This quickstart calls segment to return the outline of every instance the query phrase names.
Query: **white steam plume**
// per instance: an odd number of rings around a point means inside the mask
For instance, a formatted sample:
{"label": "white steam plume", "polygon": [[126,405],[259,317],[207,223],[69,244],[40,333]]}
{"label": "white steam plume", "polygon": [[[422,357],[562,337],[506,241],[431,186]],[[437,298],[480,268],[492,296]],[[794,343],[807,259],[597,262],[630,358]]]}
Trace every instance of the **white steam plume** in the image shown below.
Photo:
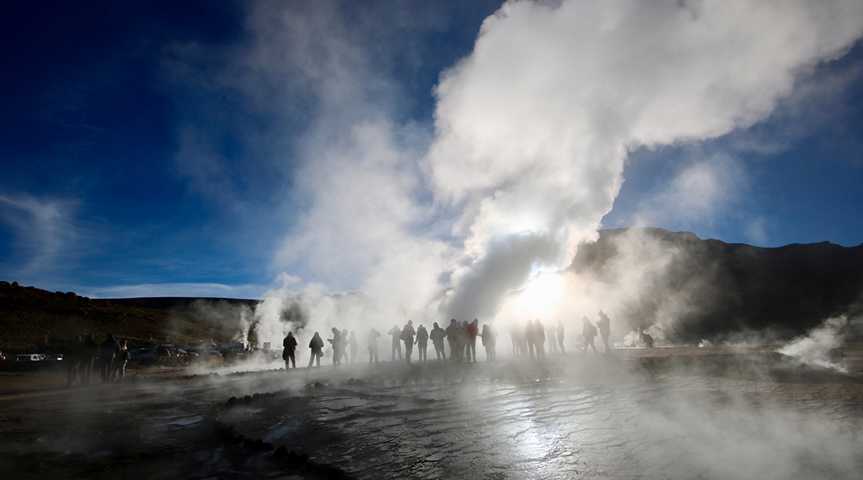
{"label": "white steam plume", "polygon": [[[381,72],[380,46],[363,33],[363,22],[349,22],[335,9],[285,11],[282,4],[265,3],[251,19],[257,39],[249,56],[272,86],[284,75],[303,86],[317,102],[315,118],[300,153],[302,194],[307,208],[278,255],[280,267],[302,272],[331,289],[359,291],[372,308],[354,312],[359,318],[310,317],[314,329],[323,331],[329,322],[384,326],[407,320],[496,315],[506,294],[519,289],[538,270],[556,270],[568,264],[578,243],[592,239],[619,192],[628,151],[715,138],[762,120],[793,88],[796,74],[843,54],[863,31],[863,4],[857,0],[805,1],[569,1],[553,2],[509,1],[484,22],[471,54],[443,74],[437,88],[434,133],[399,121],[398,85]],[[271,309],[258,311],[264,325],[279,326]],[[270,296],[301,295],[304,287],[274,290]]]}
{"label": "white steam plume", "polygon": [[830,354],[844,343],[845,329],[848,324],[848,318],[844,315],[827,319],[819,326],[811,330],[807,335],[795,338],[777,351],[782,354],[793,358],[804,364],[835,370],[843,373],[847,373],[847,367],[840,362],[834,362]]}
{"label": "white steam plume", "polygon": [[[465,253],[481,265],[498,238],[527,233],[544,236],[558,245],[558,255],[549,255],[545,243],[538,252],[532,241],[514,259],[560,267],[567,264],[577,243],[593,238],[603,216],[610,210],[621,185],[625,155],[632,149],[715,138],[738,128],[745,128],[767,116],[780,98],[791,93],[796,72],[840,54],[858,37],[863,26],[863,5],[854,1],[808,2],[680,1],[648,2],[619,0],[604,2],[509,2],[484,23],[472,54],[445,74],[438,88],[437,135],[428,158],[437,197],[459,205],[463,213],[457,233],[464,237]],[[469,266],[456,276],[460,289],[498,283]],[[526,280],[523,276],[509,279],[511,289]]]}

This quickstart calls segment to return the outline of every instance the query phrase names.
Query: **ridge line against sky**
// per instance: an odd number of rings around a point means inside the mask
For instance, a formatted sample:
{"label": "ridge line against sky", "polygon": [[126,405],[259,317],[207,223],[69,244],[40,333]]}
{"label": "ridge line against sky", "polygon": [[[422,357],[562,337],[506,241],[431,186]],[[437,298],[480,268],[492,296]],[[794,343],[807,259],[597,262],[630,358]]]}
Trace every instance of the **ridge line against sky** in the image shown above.
{"label": "ridge line against sky", "polygon": [[[488,30],[502,17],[487,18],[499,8],[498,2],[378,4],[364,9],[349,2],[281,5],[275,2],[142,6],[100,2],[75,7],[62,2],[42,8],[15,5],[6,20],[12,39],[3,71],[17,73],[1,79],[4,91],[12,93],[3,122],[2,161],[5,174],[0,181],[0,277],[46,288],[122,296],[175,295],[260,296],[283,271],[307,279],[362,277],[375,259],[333,258],[312,267],[295,268],[298,253],[321,241],[301,234],[316,229],[310,208],[332,208],[331,217],[356,216],[330,200],[357,186],[356,179],[331,178],[329,172],[355,160],[344,154],[359,145],[373,153],[360,181],[380,188],[367,191],[369,199],[429,196],[430,185],[417,184],[419,166],[400,166],[404,155],[421,157],[434,142],[435,103],[441,96],[439,76],[472,53],[483,20]],[[636,147],[627,156],[620,191],[601,226],[647,225],[692,232],[704,237],[769,246],[827,240],[846,245],[863,244],[863,226],[857,209],[863,204],[863,108],[863,49],[856,40],[852,47],[797,72],[791,91],[781,97],[769,117],[709,140]],[[421,229],[430,240],[411,246],[440,256],[457,237],[442,214],[450,207],[443,199],[422,198],[405,210],[373,210],[375,215],[391,215],[399,230],[383,230],[354,245],[374,253],[382,238],[397,243],[405,233]],[[332,182],[329,195],[308,190],[316,182]],[[48,23],[39,37],[27,33],[36,21]],[[331,160],[309,162],[326,145]],[[352,289],[350,280],[327,282],[337,289]],[[463,194],[447,178],[453,199]]]}

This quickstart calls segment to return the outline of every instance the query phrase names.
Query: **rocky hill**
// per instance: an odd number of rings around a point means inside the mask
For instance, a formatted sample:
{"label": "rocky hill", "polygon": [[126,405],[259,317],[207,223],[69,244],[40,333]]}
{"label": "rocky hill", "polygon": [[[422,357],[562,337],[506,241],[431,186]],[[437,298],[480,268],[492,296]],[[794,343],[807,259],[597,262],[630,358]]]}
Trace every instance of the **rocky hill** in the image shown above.
{"label": "rocky hill", "polygon": [[258,300],[211,298],[157,298],[93,299],[70,292],[51,292],[32,287],[20,286],[16,283],[0,282],[0,349],[22,349],[68,339],[83,333],[94,333],[101,336],[107,333],[120,333],[123,337],[158,342],[191,343],[211,338],[217,341],[229,341],[239,333],[236,320],[245,308],[249,314]]}
{"label": "rocky hill", "polygon": [[[831,316],[860,311],[863,288],[863,246],[845,247],[831,243],[793,244],[776,248],[764,248],[700,238],[688,232],[671,232],[660,229],[620,229],[601,231],[598,242],[582,246],[572,264],[573,271],[594,276],[612,287],[627,268],[643,272],[641,288],[619,307],[623,320],[634,327],[666,322],[669,339],[688,341],[740,336],[751,330],[778,338],[800,334]],[[627,261],[619,263],[624,255]]]}

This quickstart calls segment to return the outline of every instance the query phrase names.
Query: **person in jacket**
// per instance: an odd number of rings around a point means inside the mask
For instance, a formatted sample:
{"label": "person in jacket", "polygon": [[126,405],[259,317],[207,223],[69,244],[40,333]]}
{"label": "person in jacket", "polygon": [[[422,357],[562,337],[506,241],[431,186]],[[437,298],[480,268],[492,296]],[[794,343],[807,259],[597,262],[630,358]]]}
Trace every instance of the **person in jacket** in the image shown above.
{"label": "person in jacket", "polygon": [[369,332],[367,336],[367,345],[369,357],[369,363],[376,363],[379,361],[378,356],[378,340],[381,335],[382,334],[372,327]]}
{"label": "person in jacket", "polygon": [[283,354],[282,356],[285,363],[285,369],[288,370],[289,368],[289,363],[296,369],[295,352],[298,343],[292,332],[289,332],[283,340]]}
{"label": "person in jacket", "polygon": [[486,353],[486,357],[487,361],[492,361],[496,359],[496,337],[494,332],[492,328],[489,324],[484,324],[481,332],[482,343]]}
{"label": "person in jacket", "polygon": [[391,356],[391,360],[395,361],[397,356],[399,361],[402,359],[401,344],[401,329],[397,325],[393,325],[395,326],[387,333],[391,336],[391,345],[392,349]]}
{"label": "person in jacket", "polygon": [[445,330],[440,327],[437,322],[434,322],[432,330],[429,335],[435,349],[436,357],[439,361],[440,359],[446,360],[446,354],[444,344],[444,340],[447,336]]}
{"label": "person in jacket", "polygon": [[420,325],[417,329],[416,334],[416,344],[418,348],[418,353],[419,361],[423,362],[427,362],[427,345],[429,338],[429,334],[427,330],[424,325]]}
{"label": "person in jacket", "polygon": [[584,348],[585,353],[588,349],[588,347],[592,348],[595,354],[597,351],[594,342],[595,337],[597,332],[596,327],[591,323],[589,319],[585,316],[582,321],[582,335],[585,341]]}
{"label": "person in jacket", "polygon": [[458,324],[458,320],[454,319],[449,321],[449,326],[446,327],[446,338],[449,343],[449,359],[456,362],[461,360],[461,354],[465,352],[461,345],[461,325]]}
{"label": "person in jacket", "polygon": [[313,363],[318,367],[320,367],[320,360],[323,355],[324,341],[316,330],[309,344],[311,355],[309,365],[309,367],[312,367]]}
{"label": "person in jacket", "polygon": [[411,363],[411,359],[416,332],[413,326],[412,321],[409,320],[402,330],[401,335],[401,339],[405,344],[405,356],[407,363]]}

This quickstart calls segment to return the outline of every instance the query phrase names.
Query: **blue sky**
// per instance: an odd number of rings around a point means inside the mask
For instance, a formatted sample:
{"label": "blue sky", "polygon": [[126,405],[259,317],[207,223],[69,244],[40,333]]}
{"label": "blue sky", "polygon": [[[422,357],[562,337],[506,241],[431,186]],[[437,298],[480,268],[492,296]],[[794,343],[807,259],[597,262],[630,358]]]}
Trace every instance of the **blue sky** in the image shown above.
{"label": "blue sky", "polygon": [[[0,279],[100,296],[182,294],[229,296],[256,296],[282,271],[272,263],[284,233],[294,228],[306,201],[295,193],[300,178],[292,153],[307,130],[315,100],[304,93],[304,85],[270,85],[278,114],[250,100],[250,94],[230,82],[243,71],[224,67],[251,40],[245,2],[148,2],[17,2],[4,8],[4,55],[0,57],[0,88],[5,93],[0,122]],[[863,130],[863,46],[858,45],[843,57],[802,76],[793,94],[765,121],[710,142],[631,152],[621,192],[603,225],[613,227],[634,224],[644,205],[661,205],[664,192],[686,168],[708,158],[721,158],[723,203],[685,217],[651,215],[641,220],[655,226],[692,231],[701,236],[768,246],[827,240],[845,245],[863,244]],[[438,75],[470,52],[482,20],[497,8],[497,2],[415,2],[410,22],[397,15],[374,24],[383,6],[373,16],[359,10],[345,14],[381,60],[375,63],[392,81],[395,117],[420,129],[431,128]]]}

